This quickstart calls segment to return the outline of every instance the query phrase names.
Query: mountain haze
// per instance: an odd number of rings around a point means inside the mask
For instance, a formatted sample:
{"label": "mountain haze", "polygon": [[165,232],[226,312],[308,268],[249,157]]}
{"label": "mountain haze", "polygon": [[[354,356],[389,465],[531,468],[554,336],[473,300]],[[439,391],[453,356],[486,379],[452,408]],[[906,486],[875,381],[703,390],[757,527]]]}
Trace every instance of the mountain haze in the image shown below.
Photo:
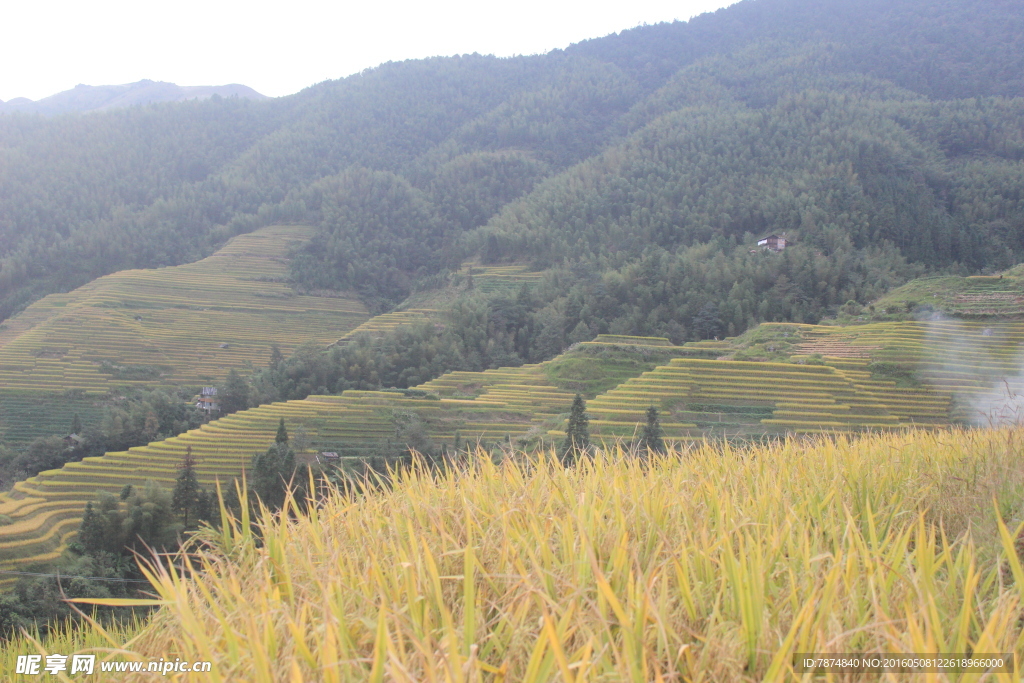
{"label": "mountain haze", "polygon": [[250,100],[264,100],[269,98],[246,86],[237,84],[218,86],[181,86],[171,83],[147,80],[142,80],[134,83],[121,85],[92,86],[81,84],[72,89],[35,101],[24,98],[17,98],[6,103],[0,102],[0,113],[9,112],[35,113],[50,116],[69,113],[89,113],[119,108],[167,102],[179,102],[187,100],[206,99],[214,96],[227,97],[237,97]]}

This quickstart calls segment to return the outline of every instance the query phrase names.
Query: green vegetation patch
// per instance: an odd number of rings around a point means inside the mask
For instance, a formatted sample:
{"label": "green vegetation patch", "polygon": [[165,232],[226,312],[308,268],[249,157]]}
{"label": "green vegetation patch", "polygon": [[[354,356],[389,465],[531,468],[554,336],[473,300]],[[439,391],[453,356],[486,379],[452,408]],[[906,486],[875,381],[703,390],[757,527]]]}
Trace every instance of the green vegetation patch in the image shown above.
{"label": "green vegetation patch", "polygon": [[170,372],[174,369],[168,366],[146,365],[120,365],[113,361],[109,360],[104,360],[99,363],[99,370],[104,373],[112,376],[117,379],[128,381],[134,381],[155,380],[161,378],[166,373]]}
{"label": "green vegetation patch", "polygon": [[661,352],[650,347],[635,347],[611,346],[607,347],[583,347],[560,357],[544,365],[545,375],[557,388],[581,393],[587,396],[594,396],[614,388],[627,379],[638,376],[675,356],[670,347]]}
{"label": "green vegetation patch", "polygon": [[876,379],[895,380],[897,386],[917,387],[921,385],[921,378],[917,369],[909,364],[889,361],[873,361],[866,367],[872,374],[872,378]]}
{"label": "green vegetation patch", "polygon": [[936,312],[963,318],[980,318],[991,317],[1014,318],[1024,316],[1024,268],[1017,266],[1000,274],[988,276],[946,276],[915,279],[874,302],[872,313],[874,319],[900,319],[917,318]]}
{"label": "green vegetation patch", "polygon": [[0,440],[10,445],[27,443],[38,437],[56,434],[66,434],[76,413],[85,424],[97,424],[103,416],[103,403],[99,397],[86,395],[72,391],[39,392],[33,391],[8,391],[0,392]]}

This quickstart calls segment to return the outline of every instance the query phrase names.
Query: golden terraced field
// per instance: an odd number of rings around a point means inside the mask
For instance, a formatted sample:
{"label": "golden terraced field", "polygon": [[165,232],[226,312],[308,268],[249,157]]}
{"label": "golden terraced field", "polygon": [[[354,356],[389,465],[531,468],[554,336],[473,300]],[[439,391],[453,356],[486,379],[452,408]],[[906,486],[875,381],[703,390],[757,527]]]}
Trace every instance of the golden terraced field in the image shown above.
{"label": "golden terraced field", "polygon": [[953,419],[978,422],[987,418],[978,412],[977,404],[991,405],[1002,400],[1010,401],[1005,381],[1010,380],[1010,392],[1019,382],[1024,354],[1024,322],[1012,321],[944,319],[877,323],[845,327],[798,326],[805,342],[796,348],[800,353],[820,353],[829,364],[866,366],[869,361],[884,361],[914,369],[924,386],[934,392],[958,398],[950,416]]}
{"label": "golden terraced field", "polygon": [[313,234],[312,227],[278,225],[236,237],[212,256],[192,264],[149,270],[128,270],[105,276],[69,293],[49,295],[5,323],[0,333],[0,390],[61,391],[78,388],[89,394],[104,394],[114,387],[135,384],[202,384],[221,380],[230,369],[266,365],[274,343],[286,354],[302,342],[332,343],[369,319],[365,308],[354,298],[298,295],[286,282],[288,246]]}
{"label": "golden terraced field", "polygon": [[[461,468],[432,472],[420,468],[369,494],[331,495],[302,515],[260,515],[257,531],[247,524],[225,524],[169,564],[195,571],[153,573],[151,586],[160,606],[146,622],[59,629],[41,642],[15,637],[0,652],[0,665],[12,671],[17,655],[32,653],[89,653],[104,661],[210,661],[211,672],[186,675],[188,681],[469,681],[695,681],[734,683],[801,681],[1019,681],[1019,672],[953,673],[801,673],[795,653],[885,653],[885,657],[1006,653],[1020,665],[1024,651],[1021,616],[1024,574],[1019,555],[1024,477],[1019,430],[948,430],[797,440],[740,447],[705,444],[642,461],[614,449],[563,469],[553,454],[514,452],[497,464],[483,451]],[[123,681],[153,681],[159,676],[125,674]]]}
{"label": "golden terraced field", "polygon": [[[412,423],[417,426],[422,442],[432,448],[477,442],[531,444],[559,442],[574,391],[582,391],[588,398],[594,440],[629,438],[638,431],[648,405],[659,406],[667,437],[680,441],[822,432],[852,432],[940,426],[957,416],[957,399],[991,390],[990,378],[1013,371],[1024,329],[1016,323],[904,322],[851,327],[789,326],[797,334],[797,351],[822,354],[823,364],[719,360],[713,357],[728,350],[725,342],[704,342],[677,347],[662,339],[604,335],[546,363],[478,372],[452,372],[417,387],[417,393],[349,391],[340,396],[312,396],[304,400],[271,404],[223,418],[174,438],[41,473],[0,498],[0,511],[14,522],[0,528],[0,569],[16,569],[57,555],[76,528],[84,505],[99,489],[117,491],[125,484],[154,479],[169,486],[188,446],[199,459],[199,476],[205,483],[238,475],[254,453],[272,444],[278,420],[283,417],[290,432],[308,434],[309,455],[316,450],[336,450],[349,457],[372,455],[404,446]],[[875,358],[916,368],[923,380],[910,386],[873,375],[869,365]],[[410,311],[411,317],[427,317],[428,311]]]}
{"label": "golden terraced field", "polygon": [[177,468],[189,446],[197,459],[199,479],[207,485],[239,475],[254,453],[273,443],[279,420],[283,417],[292,435],[304,431],[308,436],[311,450],[336,450],[351,455],[369,454],[389,441],[397,447],[402,436],[400,426],[409,414],[415,413],[430,440],[439,445],[453,445],[457,435],[464,443],[499,442],[539,435],[545,422],[568,410],[573,394],[551,385],[540,365],[478,372],[454,372],[419,387],[436,393],[430,398],[408,397],[396,392],[349,391],[340,396],[312,396],[305,400],[274,403],[225,417],[168,440],[67,465],[16,484],[11,492],[0,495],[0,514],[9,516],[14,523],[0,527],[0,568],[9,570],[56,557],[76,529],[86,502],[99,490],[118,491],[127,483],[140,484],[151,478],[168,487],[173,484]]}
{"label": "golden terraced field", "polygon": [[[564,420],[576,389],[588,394],[593,436],[598,440],[632,436],[643,422],[646,407],[659,406],[668,438],[691,441],[709,436],[751,436],[797,432],[838,432],[947,423],[951,396],[939,390],[897,388],[894,382],[872,379],[869,372],[846,359],[841,366],[739,362],[680,357],[689,348],[672,346],[664,339],[603,336],[547,363],[479,372],[452,372],[417,387],[416,396],[390,391],[349,391],[339,396],[312,396],[304,400],[270,404],[222,418],[174,438],[41,473],[0,498],[0,511],[15,522],[0,529],[1,568],[14,569],[58,553],[76,527],[86,501],[99,489],[117,491],[126,483],[139,484],[150,478],[170,486],[187,447],[198,458],[200,479],[207,483],[237,476],[253,454],[272,444],[278,421],[283,417],[290,433],[306,433],[310,451],[333,450],[354,458],[404,446],[409,423],[417,423],[425,443],[434,448],[462,443],[554,443],[563,438]],[[595,396],[586,389],[588,377],[611,378],[616,387]]]}

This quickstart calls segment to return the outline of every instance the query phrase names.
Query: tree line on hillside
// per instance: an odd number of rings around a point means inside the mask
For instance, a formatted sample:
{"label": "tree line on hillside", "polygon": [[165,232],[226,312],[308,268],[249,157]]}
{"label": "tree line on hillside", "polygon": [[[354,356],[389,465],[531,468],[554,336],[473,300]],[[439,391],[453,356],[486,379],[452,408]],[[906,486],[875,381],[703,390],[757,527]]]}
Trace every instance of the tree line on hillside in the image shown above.
{"label": "tree line on hillside", "polygon": [[[472,55],[393,63],[276,100],[256,102],[219,98],[49,119],[16,114],[0,115],[0,316],[5,317],[47,292],[64,291],[115,269],[182,263],[206,254],[228,236],[276,220],[313,220],[325,228],[315,251],[296,269],[296,280],[305,284],[360,285],[361,258],[389,274],[363,288],[367,298],[385,308],[445,263],[444,255],[460,234],[477,228],[552,177],[676,111],[679,116],[647,135],[656,156],[676,155],[677,133],[706,140],[686,154],[722,156],[718,169],[702,162],[697,170],[659,189],[660,160],[646,160],[603,189],[662,246],[683,247],[778,225],[810,231],[810,242],[822,241],[800,220],[809,211],[819,232],[830,225],[861,249],[863,240],[890,240],[910,262],[971,268],[1019,254],[1019,156],[991,150],[1016,146],[1005,135],[1019,115],[1012,100],[982,100],[983,116],[971,111],[975,97],[1002,98],[1024,95],[1020,64],[1020,20],[996,2],[757,0],[681,23],[641,27],[539,56],[498,59]],[[552,213],[552,256],[565,259],[565,249],[593,251],[582,214],[570,204]],[[367,234],[358,221],[389,215],[349,196],[368,182],[397,197],[395,236]],[[809,89],[850,96],[860,119],[852,126],[828,104],[789,105],[790,114],[773,109],[781,96],[798,97]],[[717,184],[707,203],[727,200],[725,210],[710,210],[698,201],[663,220],[663,193],[674,203],[672,185]],[[765,178],[781,170],[784,181],[771,185],[734,171],[747,164],[752,134],[773,138],[770,145],[755,146]],[[529,246],[501,243],[510,225],[507,217],[494,223],[501,253],[547,254],[546,236]],[[774,147],[792,138],[809,178],[777,163]],[[926,120],[933,102],[964,97],[959,114],[945,106],[939,131]],[[961,162],[951,171],[929,148],[937,135]],[[638,170],[650,181],[641,193],[628,191]],[[864,229],[858,191],[868,197],[870,225]],[[843,162],[852,162],[860,185],[847,183]],[[888,119],[875,106],[882,100],[898,103]],[[687,110],[700,106],[723,109],[718,118]],[[815,196],[812,206],[799,197],[808,181]],[[625,245],[648,238],[631,230]],[[770,206],[764,217],[752,208],[760,201]],[[315,195],[331,194],[322,212]],[[904,107],[908,91],[921,103]],[[834,197],[834,208],[821,201],[823,193]],[[583,174],[569,183],[593,183]],[[878,121],[879,137],[866,136]]]}
{"label": "tree line on hillside", "polygon": [[[447,218],[429,194],[393,174],[352,169],[317,186],[323,191],[303,203],[305,219],[321,223],[319,236],[298,251],[291,264],[292,279],[303,288],[357,289],[373,310],[385,310],[475,253],[486,263],[528,260],[536,270],[559,270],[580,277],[571,286],[588,287],[599,276],[610,279],[644,261],[663,267],[664,298],[716,304],[738,333],[757,320],[785,319],[812,322],[850,300],[864,301],[927,270],[962,272],[1008,267],[1024,258],[1024,138],[1015,122],[1024,114],[1020,100],[993,99],[934,103],[870,78],[835,74],[825,49],[815,47],[776,54],[771,46],[756,46],[740,54],[687,69],[631,116],[637,131],[598,155],[534,185],[531,192],[509,200],[484,226],[471,231]],[[756,247],[757,239],[773,232],[786,235],[791,245],[781,259],[767,261]],[[636,308],[639,298],[627,283],[613,305]],[[705,282],[694,257],[717,262]],[[791,60],[808,63],[794,77]],[[639,304],[641,317],[654,307]]]}
{"label": "tree line on hillside", "polygon": [[22,447],[0,445],[0,477],[7,483],[33,476],[44,470],[57,469],[69,462],[78,462],[87,457],[103,456],[106,452],[122,451],[154,441],[172,437],[201,425],[206,416],[187,400],[195,393],[191,390],[142,389],[131,392],[127,396],[104,407],[102,417],[96,422],[85,421],[76,413],[72,413],[65,432],[36,438]]}
{"label": "tree line on hillside", "polygon": [[234,378],[235,395],[245,394],[244,407],[353,389],[410,388],[453,370],[476,371],[548,360],[575,343],[591,340],[600,333],[667,337],[674,343],[736,335],[762,320],[814,322],[848,302],[873,299],[914,271],[899,257],[867,263],[856,254],[837,254],[838,265],[802,246],[779,254],[743,249],[727,243],[727,249],[705,244],[674,255],[655,248],[633,263],[600,274],[578,262],[549,271],[538,284],[520,287],[515,293],[487,293],[468,289],[471,279],[459,274],[445,279],[455,295],[450,306],[430,321],[404,325],[380,335],[362,335],[327,349],[311,343],[300,346],[290,357],[277,359],[248,378]]}

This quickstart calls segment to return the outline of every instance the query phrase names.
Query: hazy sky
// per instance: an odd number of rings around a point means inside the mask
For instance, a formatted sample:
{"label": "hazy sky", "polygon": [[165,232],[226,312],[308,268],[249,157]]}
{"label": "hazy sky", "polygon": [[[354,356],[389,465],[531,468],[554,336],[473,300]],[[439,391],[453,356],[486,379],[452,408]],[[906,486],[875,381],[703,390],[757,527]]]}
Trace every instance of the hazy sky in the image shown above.
{"label": "hazy sky", "polygon": [[647,23],[687,18],[731,4],[736,0],[628,0],[624,1],[526,0],[497,2],[458,0],[366,2],[231,0],[40,0],[35,2],[10,0],[0,8],[0,101],[22,96],[36,100],[82,83],[93,85],[129,83],[145,78],[187,85],[246,84],[269,96],[287,95],[321,81],[346,76],[390,60],[477,52],[502,56],[538,53]]}

